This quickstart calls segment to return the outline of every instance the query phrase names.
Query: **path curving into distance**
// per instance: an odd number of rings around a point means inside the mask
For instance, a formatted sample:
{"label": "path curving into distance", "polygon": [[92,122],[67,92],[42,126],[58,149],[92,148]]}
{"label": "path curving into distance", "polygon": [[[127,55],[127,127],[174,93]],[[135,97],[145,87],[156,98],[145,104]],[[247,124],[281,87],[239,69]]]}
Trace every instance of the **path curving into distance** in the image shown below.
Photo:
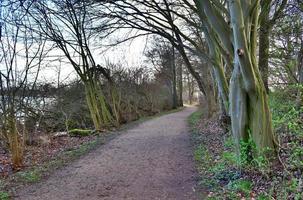
{"label": "path curving into distance", "polygon": [[68,166],[53,173],[48,179],[36,184],[27,187],[17,192],[15,199],[26,200],[196,200],[198,199],[194,189],[196,184],[195,180],[196,174],[190,141],[190,136],[187,125],[187,117],[197,109],[193,107],[186,107],[184,110],[152,119],[128,130],[108,143],[91,152]]}

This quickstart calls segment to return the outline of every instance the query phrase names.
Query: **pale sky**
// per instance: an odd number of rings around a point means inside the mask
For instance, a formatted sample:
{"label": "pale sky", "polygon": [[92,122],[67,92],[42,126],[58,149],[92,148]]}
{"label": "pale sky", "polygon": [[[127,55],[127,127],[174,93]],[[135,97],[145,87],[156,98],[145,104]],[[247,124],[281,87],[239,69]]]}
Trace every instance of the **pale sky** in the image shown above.
{"label": "pale sky", "polygon": [[[144,54],[143,52],[145,48],[147,39],[146,37],[140,37],[121,44],[115,47],[105,48],[109,50],[104,51],[103,53],[104,49],[100,49],[94,50],[94,55],[96,63],[101,65],[105,65],[106,59],[112,63],[122,63],[123,67],[127,68],[138,67],[143,65],[145,60]],[[48,80],[46,82],[56,82],[57,80],[59,67],[61,66],[61,70],[60,79],[65,82],[76,78],[76,74],[72,66],[68,63],[69,62],[65,60],[60,63],[59,61],[48,61],[40,75],[40,81]],[[56,50],[50,54],[54,56],[56,55],[61,55],[63,59],[65,57],[61,51],[62,50]],[[48,60],[52,59],[56,58],[48,58]]]}

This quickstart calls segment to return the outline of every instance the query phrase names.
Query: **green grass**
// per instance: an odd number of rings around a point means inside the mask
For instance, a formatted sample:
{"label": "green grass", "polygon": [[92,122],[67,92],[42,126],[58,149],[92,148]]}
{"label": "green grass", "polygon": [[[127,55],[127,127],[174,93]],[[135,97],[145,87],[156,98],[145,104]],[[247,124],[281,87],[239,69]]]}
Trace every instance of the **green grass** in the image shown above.
{"label": "green grass", "polygon": [[203,111],[199,110],[191,114],[188,118],[188,122],[190,126],[192,129],[192,130],[195,129],[196,124],[198,123],[201,118],[203,113],[201,112]]}
{"label": "green grass", "polygon": [[199,161],[199,163],[203,161],[204,158],[207,153],[205,147],[201,144],[195,148],[194,153],[194,158],[198,163]]}
{"label": "green grass", "polygon": [[224,146],[227,148],[235,149],[234,148],[235,145],[233,137],[229,136],[231,137],[227,137],[224,142]]}
{"label": "green grass", "polygon": [[104,140],[103,140],[100,138],[99,138],[95,140],[82,145],[78,148],[66,151],[65,154],[66,155],[71,159],[72,157],[72,159],[76,159],[85,154],[96,147],[101,144],[104,144]]}
{"label": "green grass", "polygon": [[[203,188],[207,188],[207,191],[217,194],[221,191],[224,186],[223,183],[226,186],[225,191],[227,192],[227,196],[220,195],[210,196],[206,199],[224,199],[228,196],[229,199],[238,199],[236,192],[238,190],[247,191],[251,188],[243,182],[236,182],[239,178],[239,173],[229,167],[236,165],[237,161],[237,155],[233,151],[234,147],[234,143],[232,137],[228,137],[224,142],[224,151],[222,150],[221,154],[217,155],[208,149],[207,143],[205,143],[205,139],[202,133],[201,135],[197,129],[197,126],[202,117],[203,114],[201,110],[199,110],[188,117],[188,123],[191,129],[192,135],[192,139],[195,145],[194,152],[194,157],[196,162],[196,166],[200,174],[201,178],[199,184]],[[228,183],[231,183],[234,182],[230,188],[227,187]]]}
{"label": "green grass", "polygon": [[20,172],[16,173],[16,175],[19,179],[20,180],[24,182],[31,183],[38,182],[40,180],[42,176],[41,171],[36,168],[37,169],[33,169],[28,171]]}
{"label": "green grass", "polygon": [[1,191],[0,192],[0,200],[9,200],[10,198],[10,197],[9,193]]}
{"label": "green grass", "polygon": [[228,164],[232,165],[236,165],[238,162],[238,158],[235,152],[228,151],[224,151],[222,155],[223,160]]}
{"label": "green grass", "polygon": [[252,185],[253,185],[251,181],[245,180],[237,180],[230,182],[228,186],[232,191],[238,192],[242,192],[246,194],[247,195],[249,195],[252,189]]}
{"label": "green grass", "polygon": [[[207,192],[213,192],[205,199],[239,199],[244,198],[248,199],[252,191],[257,195],[255,199],[262,200],[268,200],[274,197],[278,199],[287,199],[289,198],[297,200],[302,199],[303,194],[302,189],[302,178],[293,173],[303,170],[303,148],[301,144],[303,137],[303,124],[302,117],[303,107],[298,107],[295,100],[294,95],[289,97],[289,93],[282,91],[277,91],[270,94],[270,107],[272,112],[273,126],[278,137],[287,142],[287,148],[283,149],[283,162],[288,171],[278,171],[277,173],[282,173],[286,178],[281,179],[272,171],[270,160],[263,156],[257,156],[249,163],[241,163],[235,152],[235,145],[231,136],[221,138],[223,142],[223,146],[218,147],[220,151],[215,153],[211,151],[211,147],[204,133],[199,133],[196,126],[202,115],[201,111],[195,112],[187,119],[192,131],[192,140],[195,145],[194,154],[198,171],[201,177],[200,184],[205,188],[207,188]],[[265,179],[264,192],[257,192],[254,188],[259,188],[261,184],[258,182],[254,182],[255,179],[250,180],[249,176],[241,173],[242,170],[252,174],[258,173],[260,177],[264,176],[264,179],[271,175],[271,181]],[[264,154],[272,154],[270,150],[264,148]],[[238,163],[242,164],[240,169]],[[240,154],[244,150],[241,148]]]}

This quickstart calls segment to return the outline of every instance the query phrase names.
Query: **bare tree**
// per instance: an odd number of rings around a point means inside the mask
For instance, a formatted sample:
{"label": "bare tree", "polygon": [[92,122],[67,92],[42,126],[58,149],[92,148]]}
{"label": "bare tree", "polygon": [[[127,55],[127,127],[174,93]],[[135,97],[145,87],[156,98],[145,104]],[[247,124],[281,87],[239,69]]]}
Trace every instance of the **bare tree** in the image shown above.
{"label": "bare tree", "polygon": [[209,98],[206,102],[217,101],[207,95],[211,93],[206,91],[206,81],[201,76],[200,69],[193,65],[189,57],[192,55],[198,56],[198,58],[211,63],[215,66],[216,78],[222,86],[219,91],[225,103],[227,110],[228,94],[228,90],[227,81],[223,69],[223,65],[221,57],[217,50],[216,59],[213,59],[214,56],[210,56],[207,49],[205,49],[205,39],[199,36],[202,42],[197,39],[196,34],[192,34],[192,30],[187,27],[191,27],[196,33],[200,32],[201,26],[196,13],[191,10],[192,5],[188,6],[180,1],[175,2],[171,1],[142,1],[137,0],[133,1],[111,1],[103,4],[103,8],[98,15],[107,15],[112,19],[116,19],[116,23],[112,27],[112,29],[118,28],[127,29],[135,29],[140,30],[142,34],[133,37],[140,36],[144,34],[155,34],[165,38],[172,44],[182,57],[185,65],[197,82],[200,90],[204,95],[206,99]]}
{"label": "bare tree", "polygon": [[31,101],[31,91],[34,89],[40,69],[42,60],[45,56],[44,52],[45,42],[38,36],[33,33],[30,29],[26,28],[31,26],[31,22],[23,9],[20,9],[20,2],[1,1],[1,16],[0,59],[0,95],[1,99],[0,104],[0,114],[1,137],[7,141],[12,157],[13,166],[16,168],[22,166],[23,158],[23,149],[26,131],[24,121],[29,111],[28,109]]}
{"label": "bare tree", "polygon": [[[259,42],[259,56],[258,60],[259,68],[261,72],[263,81],[267,92],[269,91],[268,81],[269,71],[269,55],[270,39],[271,31],[273,27],[277,20],[278,19],[282,16],[284,8],[286,7],[287,3],[288,0],[284,0],[279,4],[280,3],[275,1],[269,0],[261,0],[260,3],[262,11],[262,15],[260,17],[260,21]],[[273,7],[275,7],[275,13],[274,11],[271,17],[271,12],[270,12]]]}
{"label": "bare tree", "polygon": [[161,73],[163,77],[166,81],[166,85],[170,88],[170,93],[172,105],[172,108],[176,108],[178,107],[177,80],[176,70],[177,66],[176,60],[175,62],[176,56],[174,50],[171,46],[171,44],[164,40],[160,38],[155,38],[155,40],[153,44],[154,45],[146,54],[146,55],[153,66],[159,74],[160,75]]}
{"label": "bare tree", "polygon": [[91,49],[92,45],[90,44],[96,42],[96,38],[93,37],[92,26],[95,22],[91,12],[94,12],[94,8],[88,2],[83,0],[79,1],[67,0],[62,1],[52,0],[46,1],[36,1],[31,11],[31,15],[44,36],[49,40],[55,43],[57,48],[58,48],[62,51],[85,85],[86,97],[87,102],[96,131],[97,130],[102,130],[104,126],[107,126],[113,123],[114,119],[111,113],[107,102],[105,98],[96,72],[97,70],[97,65]]}

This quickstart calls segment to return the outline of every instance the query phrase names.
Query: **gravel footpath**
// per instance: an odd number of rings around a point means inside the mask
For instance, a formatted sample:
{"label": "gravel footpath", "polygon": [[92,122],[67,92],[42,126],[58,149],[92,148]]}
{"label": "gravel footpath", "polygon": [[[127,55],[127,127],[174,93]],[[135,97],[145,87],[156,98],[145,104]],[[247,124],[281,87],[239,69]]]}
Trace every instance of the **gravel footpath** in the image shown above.
{"label": "gravel footpath", "polygon": [[192,107],[188,107],[179,112],[166,115],[147,121],[127,131],[111,141],[107,144],[93,151],[70,165],[52,174],[48,179],[36,184],[27,187],[17,192],[15,199],[30,200],[101,200],[194,200],[198,199],[194,189],[196,184],[195,180],[196,174],[190,141],[190,137],[186,120],[189,115],[196,110]]}

